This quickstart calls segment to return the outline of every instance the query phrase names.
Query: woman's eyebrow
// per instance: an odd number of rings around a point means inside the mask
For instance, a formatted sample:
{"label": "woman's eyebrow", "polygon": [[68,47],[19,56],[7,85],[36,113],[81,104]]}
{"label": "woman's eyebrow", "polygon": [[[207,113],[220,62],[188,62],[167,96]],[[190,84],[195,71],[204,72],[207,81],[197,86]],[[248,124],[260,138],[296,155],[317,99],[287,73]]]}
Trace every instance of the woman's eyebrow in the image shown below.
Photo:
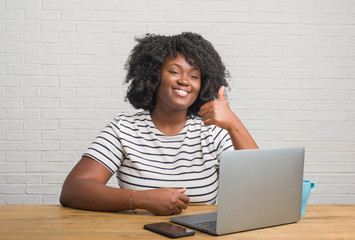
{"label": "woman's eyebrow", "polygon": [[[180,68],[182,68],[182,66],[181,65],[176,63],[171,63],[173,64],[169,64],[168,66],[172,66],[172,65],[176,66]],[[196,67],[193,67],[189,70],[191,71],[196,70],[200,71],[200,68]]]}

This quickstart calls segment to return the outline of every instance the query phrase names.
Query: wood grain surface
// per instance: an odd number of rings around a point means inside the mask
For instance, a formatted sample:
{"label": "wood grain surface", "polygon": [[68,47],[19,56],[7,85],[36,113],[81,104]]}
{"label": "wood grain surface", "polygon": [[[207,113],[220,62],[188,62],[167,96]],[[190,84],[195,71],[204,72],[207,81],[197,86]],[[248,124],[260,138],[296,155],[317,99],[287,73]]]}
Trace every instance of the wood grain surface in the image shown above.
{"label": "wood grain surface", "polygon": [[[59,206],[39,206],[20,205],[16,206],[0,206],[0,239],[13,240],[19,240],[24,239],[28,240],[75,239],[89,240],[94,239],[98,240],[131,239],[170,239],[143,229],[143,224],[165,221],[169,221],[171,216],[155,216],[145,211],[140,211],[136,214],[129,212],[117,212],[113,213],[88,211],[72,209]],[[182,239],[238,239],[242,240],[253,239],[327,239],[335,240],[339,239],[346,240],[355,239],[355,205],[307,205],[306,215],[297,223],[231,234],[216,237],[197,231],[195,235],[190,237],[185,237]],[[211,212],[216,210],[216,206],[206,205],[200,206],[191,206],[180,215],[184,215],[207,212]]]}

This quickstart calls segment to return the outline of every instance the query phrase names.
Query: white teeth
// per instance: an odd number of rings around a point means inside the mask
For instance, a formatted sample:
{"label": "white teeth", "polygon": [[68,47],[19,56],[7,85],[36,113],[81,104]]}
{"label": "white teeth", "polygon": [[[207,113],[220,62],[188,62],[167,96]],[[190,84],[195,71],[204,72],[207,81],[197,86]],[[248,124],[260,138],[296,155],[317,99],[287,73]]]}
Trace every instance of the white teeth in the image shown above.
{"label": "white teeth", "polygon": [[178,92],[181,96],[185,96],[189,93],[183,90],[177,89],[174,91]]}

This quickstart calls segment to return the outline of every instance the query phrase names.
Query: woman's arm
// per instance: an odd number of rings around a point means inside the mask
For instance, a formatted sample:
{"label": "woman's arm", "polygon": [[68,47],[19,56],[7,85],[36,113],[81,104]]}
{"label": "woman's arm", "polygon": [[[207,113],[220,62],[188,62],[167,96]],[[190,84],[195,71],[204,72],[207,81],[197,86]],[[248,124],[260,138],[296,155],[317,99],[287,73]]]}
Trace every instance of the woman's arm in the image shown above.
{"label": "woman's arm", "polygon": [[215,125],[219,127],[227,130],[231,138],[233,145],[235,149],[250,149],[259,148],[245,127],[240,120],[231,110],[225,98],[224,93],[224,85],[219,89],[218,96],[218,100],[211,101],[201,106],[199,113],[203,120],[205,125]]}
{"label": "woman's arm", "polygon": [[[84,156],[73,169],[65,180],[60,198],[60,203],[64,206],[81,209],[103,211],[117,211],[130,209],[130,198],[133,191],[128,189],[123,189],[106,186],[106,184],[113,174],[101,164],[90,158]],[[186,189],[175,189],[161,188],[152,190],[138,191],[134,192],[132,199],[132,206],[136,209],[145,209],[157,215],[168,215],[181,213],[182,209],[186,209],[189,203],[189,198],[183,194]]]}

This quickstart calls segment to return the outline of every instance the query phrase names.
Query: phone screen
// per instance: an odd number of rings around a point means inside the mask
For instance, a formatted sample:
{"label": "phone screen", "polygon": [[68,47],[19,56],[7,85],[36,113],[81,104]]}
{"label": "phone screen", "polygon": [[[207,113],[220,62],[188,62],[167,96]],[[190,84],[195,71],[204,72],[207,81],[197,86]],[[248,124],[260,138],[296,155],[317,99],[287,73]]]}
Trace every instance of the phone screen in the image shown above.
{"label": "phone screen", "polygon": [[189,229],[165,222],[162,222],[158,223],[148,224],[144,225],[144,228],[151,231],[170,237],[178,237],[189,236],[194,235],[195,232],[193,230]]}

